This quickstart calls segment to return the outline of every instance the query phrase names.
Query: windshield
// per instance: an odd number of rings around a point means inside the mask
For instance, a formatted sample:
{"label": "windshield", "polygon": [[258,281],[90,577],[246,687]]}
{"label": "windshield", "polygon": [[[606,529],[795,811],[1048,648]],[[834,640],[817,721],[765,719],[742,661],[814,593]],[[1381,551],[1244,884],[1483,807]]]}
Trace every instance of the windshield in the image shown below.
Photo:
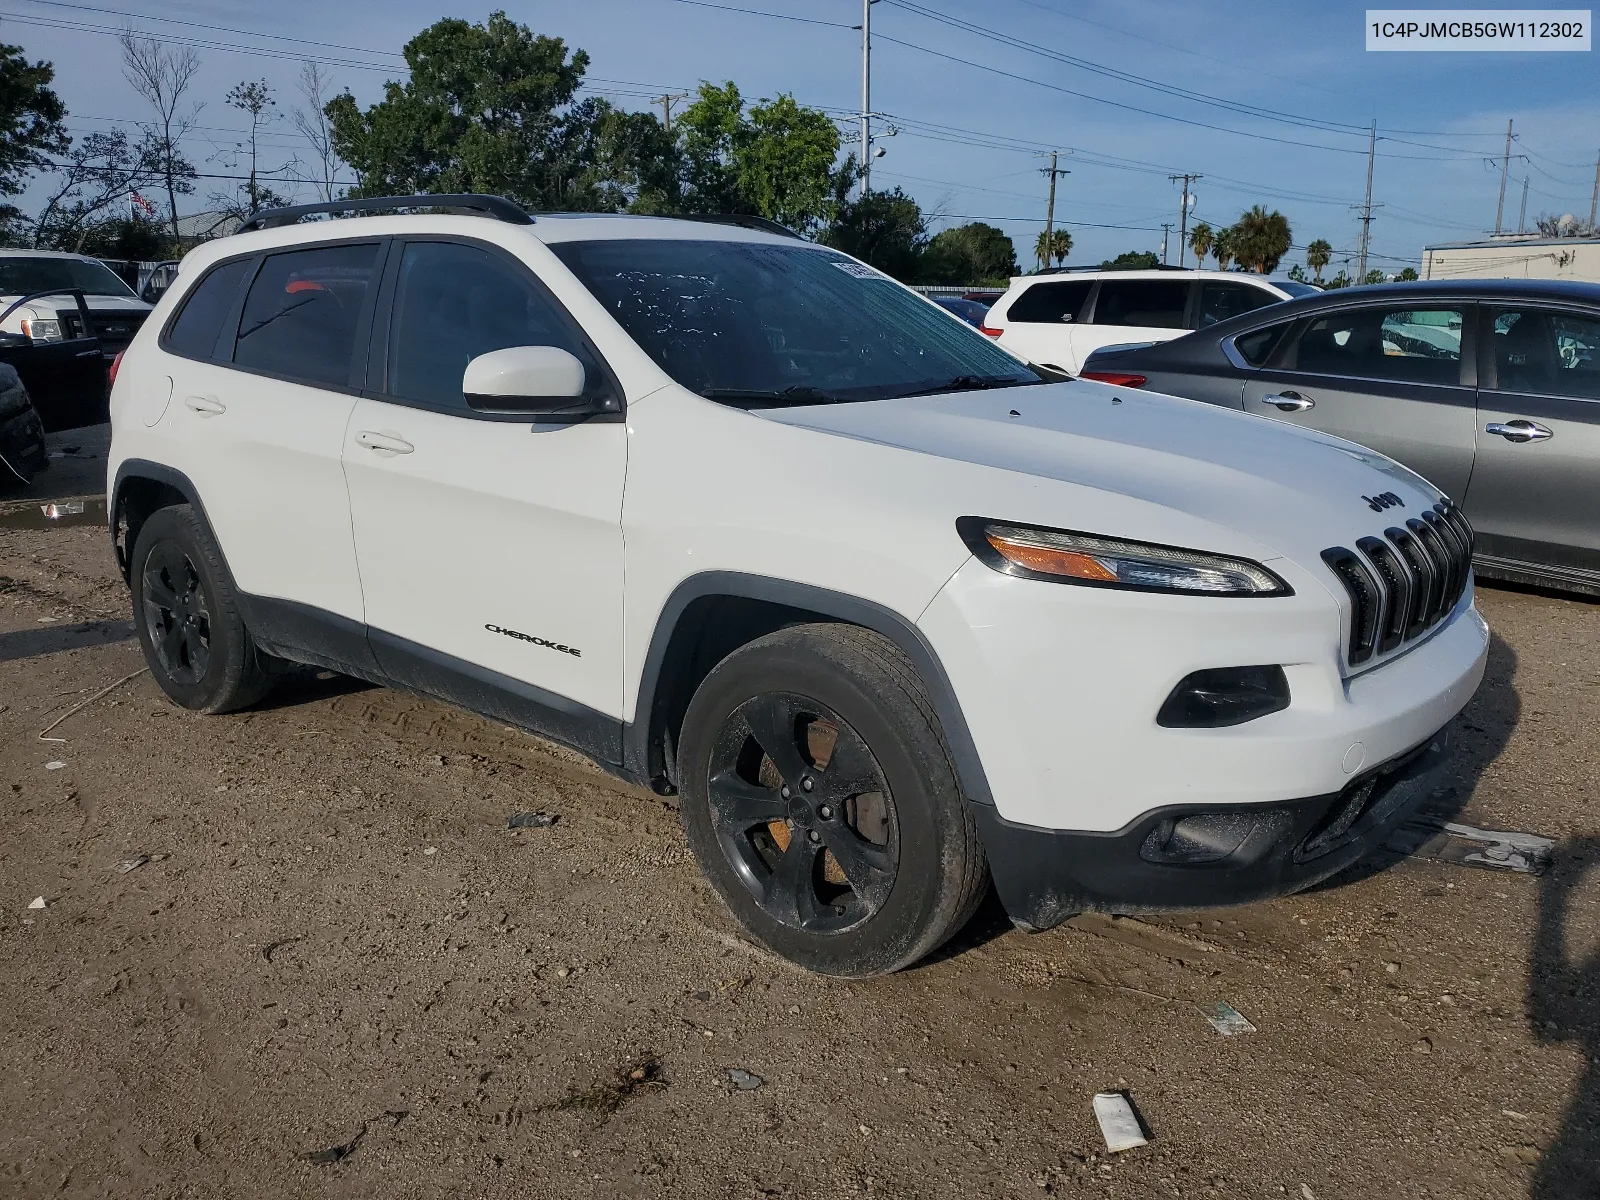
{"label": "windshield", "polygon": [[1041,376],[967,326],[882,275],[835,252],[801,244],[622,239],[551,244],[551,248],[643,348],[677,383],[710,399],[746,406],[790,405],[873,400],[945,391],[1042,383]]}
{"label": "windshield", "polygon": [[59,289],[66,290],[79,289],[87,295],[136,298],[132,290],[113,272],[100,262],[86,259],[0,256],[0,295],[20,296]]}
{"label": "windshield", "polygon": [[1313,285],[1301,283],[1296,281],[1274,280],[1273,284],[1294,298],[1321,294],[1322,289]]}

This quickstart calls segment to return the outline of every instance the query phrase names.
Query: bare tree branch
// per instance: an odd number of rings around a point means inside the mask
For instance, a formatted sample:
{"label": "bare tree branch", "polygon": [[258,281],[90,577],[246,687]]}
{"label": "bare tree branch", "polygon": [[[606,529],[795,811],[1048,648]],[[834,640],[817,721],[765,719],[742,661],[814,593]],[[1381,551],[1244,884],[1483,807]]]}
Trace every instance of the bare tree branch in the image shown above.
{"label": "bare tree branch", "polygon": [[182,156],[177,143],[194,127],[200,106],[186,106],[185,99],[200,65],[199,57],[192,47],[174,47],[158,40],[125,32],[120,36],[126,80],[155,112],[155,119],[146,129],[155,135],[161,162],[160,176],[167,193],[171,232],[175,244],[180,240],[176,197],[193,191],[194,169]]}
{"label": "bare tree branch", "polygon": [[334,147],[332,125],[325,109],[332,98],[333,86],[331,78],[317,63],[305,61],[297,81],[297,87],[306,102],[306,107],[297,107],[292,114],[295,127],[310,144],[317,159],[316,168],[318,178],[312,181],[323,199],[331,202],[335,197],[335,180],[341,161]]}

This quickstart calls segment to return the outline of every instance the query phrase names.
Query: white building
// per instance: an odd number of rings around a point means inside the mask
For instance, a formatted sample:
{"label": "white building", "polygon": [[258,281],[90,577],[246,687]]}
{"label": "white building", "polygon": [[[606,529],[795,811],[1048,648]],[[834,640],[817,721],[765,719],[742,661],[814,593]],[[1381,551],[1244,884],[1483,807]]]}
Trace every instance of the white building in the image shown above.
{"label": "white building", "polygon": [[1600,283],[1600,237],[1549,237],[1512,235],[1473,241],[1438,244],[1424,248],[1422,279],[1500,278],[1555,279]]}

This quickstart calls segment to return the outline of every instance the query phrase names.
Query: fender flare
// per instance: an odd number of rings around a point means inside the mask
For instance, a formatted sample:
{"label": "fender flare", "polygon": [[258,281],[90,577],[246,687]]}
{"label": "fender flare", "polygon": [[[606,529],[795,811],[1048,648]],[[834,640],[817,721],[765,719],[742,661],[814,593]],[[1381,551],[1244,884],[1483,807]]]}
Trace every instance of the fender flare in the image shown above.
{"label": "fender flare", "polygon": [[684,612],[695,600],[716,596],[753,600],[804,610],[871,630],[891,640],[914,664],[938,716],[962,789],[969,800],[991,806],[994,802],[978,752],[951,682],[930,642],[914,622],[888,607],[856,596],[778,578],[724,571],[709,571],[688,577],[676,586],[660,610],[643,663],[633,721],[624,728],[624,758],[638,773],[648,775],[653,710],[659,696],[663,663]]}
{"label": "fender flare", "polygon": [[[107,517],[109,530],[119,566],[126,582],[131,566],[116,543],[118,523],[122,514],[126,484],[131,479],[147,479],[173,488],[194,508],[212,538],[231,586],[237,591],[231,568],[197,489],[188,476],[172,467],[142,459],[126,459],[118,466],[107,503]],[[133,548],[130,544],[126,549],[126,556],[131,556]]]}

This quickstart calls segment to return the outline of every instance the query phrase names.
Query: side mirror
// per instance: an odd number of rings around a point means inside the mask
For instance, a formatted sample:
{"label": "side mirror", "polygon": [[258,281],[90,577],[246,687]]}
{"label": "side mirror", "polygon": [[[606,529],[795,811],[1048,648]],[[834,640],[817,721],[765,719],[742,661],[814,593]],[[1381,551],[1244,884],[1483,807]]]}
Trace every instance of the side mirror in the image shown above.
{"label": "side mirror", "polygon": [[463,390],[467,404],[476,411],[498,415],[539,417],[567,420],[577,420],[619,410],[614,398],[584,398],[586,375],[583,364],[569,352],[553,346],[516,346],[480,355],[469,362],[463,375]]}

